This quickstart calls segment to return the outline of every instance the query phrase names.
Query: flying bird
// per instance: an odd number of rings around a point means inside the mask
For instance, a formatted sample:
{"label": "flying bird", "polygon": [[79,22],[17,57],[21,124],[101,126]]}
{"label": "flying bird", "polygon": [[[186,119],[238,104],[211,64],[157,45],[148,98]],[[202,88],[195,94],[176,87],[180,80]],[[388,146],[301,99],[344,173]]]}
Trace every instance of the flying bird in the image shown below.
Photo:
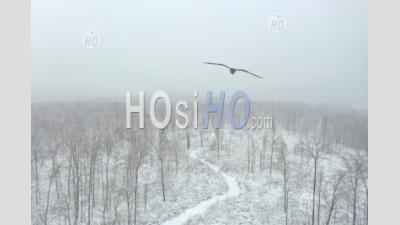
{"label": "flying bird", "polygon": [[254,76],[258,78],[262,79],[264,78],[260,76],[250,72],[244,69],[239,69],[230,67],[224,64],[217,63],[207,62],[202,62],[206,64],[213,65],[222,66],[228,68],[231,74],[234,75],[235,72],[244,72]]}

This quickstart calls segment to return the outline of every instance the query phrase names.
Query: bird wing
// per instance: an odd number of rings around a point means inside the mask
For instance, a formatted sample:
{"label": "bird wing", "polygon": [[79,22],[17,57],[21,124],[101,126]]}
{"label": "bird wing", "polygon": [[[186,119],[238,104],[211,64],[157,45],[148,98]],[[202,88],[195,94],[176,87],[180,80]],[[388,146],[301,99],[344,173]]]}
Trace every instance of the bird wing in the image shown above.
{"label": "bird wing", "polygon": [[262,79],[264,78],[260,76],[255,74],[243,69],[236,69],[236,71],[239,71],[247,73],[252,75],[261,79]]}
{"label": "bird wing", "polygon": [[230,69],[232,68],[228,66],[223,64],[217,63],[207,62],[203,62],[203,63],[212,65],[216,65],[225,67],[229,69]]}

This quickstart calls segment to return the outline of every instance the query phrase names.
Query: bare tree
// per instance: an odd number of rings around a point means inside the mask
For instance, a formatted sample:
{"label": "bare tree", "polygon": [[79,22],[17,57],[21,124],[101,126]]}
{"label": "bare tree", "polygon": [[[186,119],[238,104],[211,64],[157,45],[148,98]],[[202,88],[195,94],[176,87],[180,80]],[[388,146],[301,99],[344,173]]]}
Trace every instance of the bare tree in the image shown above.
{"label": "bare tree", "polygon": [[51,160],[52,164],[51,169],[49,176],[49,182],[46,199],[46,204],[44,216],[43,220],[43,224],[47,225],[47,221],[49,208],[50,204],[50,196],[53,182],[55,177],[58,175],[60,166],[57,162],[57,157],[59,146],[58,142],[51,150],[50,148]]}
{"label": "bare tree", "polygon": [[313,166],[314,170],[313,177],[313,187],[312,194],[313,192],[312,207],[312,213],[311,224],[314,225],[315,223],[315,199],[317,184],[318,164],[321,158],[326,154],[327,148],[327,147],[322,141],[319,137],[318,138],[314,132],[314,135],[309,136],[306,140],[305,143],[306,148],[308,151],[309,155],[313,161]]}
{"label": "bare tree", "polygon": [[357,207],[358,189],[360,177],[363,169],[364,163],[363,157],[360,152],[361,151],[357,151],[356,154],[351,154],[344,158],[344,161],[346,165],[349,176],[349,178],[352,188],[352,211],[353,209],[352,218],[352,225],[356,225],[357,213]]}
{"label": "bare tree", "polygon": [[288,198],[289,190],[289,168],[287,156],[287,146],[285,142],[281,139],[280,139],[277,144],[277,149],[279,153],[280,168],[281,168],[283,180],[283,192],[284,194],[283,207],[285,215],[285,221],[286,225],[288,225],[288,216],[289,200],[288,202],[289,196]]}
{"label": "bare tree", "polygon": [[272,131],[271,139],[270,144],[271,151],[270,158],[269,173],[271,177],[272,175],[272,173],[273,159],[275,147],[278,141],[278,138],[276,134],[276,128],[274,124]]}
{"label": "bare tree", "polygon": [[340,186],[345,176],[345,173],[341,172],[339,172],[334,179],[332,190],[332,193],[330,199],[329,210],[327,214],[328,215],[325,224],[328,225],[329,225],[332,217],[332,213],[334,210],[336,206],[338,199],[338,194],[340,191]]}
{"label": "bare tree", "polygon": [[259,170],[260,172],[264,170],[266,161],[266,152],[268,140],[268,132],[266,131],[263,136],[263,139],[261,149],[259,153]]}
{"label": "bare tree", "polygon": [[[160,168],[161,181],[162,193],[163,200],[164,202],[166,201],[165,192],[165,182],[164,163],[164,153],[165,147],[164,145],[166,141],[166,135],[164,131],[165,130],[159,130],[159,138],[158,153]],[[190,141],[188,144],[190,148]]]}
{"label": "bare tree", "polygon": [[368,162],[364,161],[361,173],[361,179],[365,190],[366,198],[365,205],[366,203],[365,209],[366,207],[365,218],[365,224],[368,225],[368,174],[367,163]]}

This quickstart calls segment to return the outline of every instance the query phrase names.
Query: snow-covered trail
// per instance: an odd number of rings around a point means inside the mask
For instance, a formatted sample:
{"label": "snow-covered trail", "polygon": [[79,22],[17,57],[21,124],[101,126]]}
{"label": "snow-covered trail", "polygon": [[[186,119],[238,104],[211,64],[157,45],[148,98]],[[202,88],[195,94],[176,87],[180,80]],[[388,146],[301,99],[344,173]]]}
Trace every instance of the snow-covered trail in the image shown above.
{"label": "snow-covered trail", "polygon": [[202,202],[193,207],[186,210],[176,217],[161,224],[163,225],[183,225],[190,217],[204,213],[209,207],[217,202],[225,199],[229,197],[233,197],[238,196],[241,192],[239,185],[235,178],[230,176],[223,172],[216,166],[199,157],[197,153],[203,149],[199,148],[190,151],[190,158],[198,160],[205,164],[213,170],[217,175],[220,174],[227,184],[229,188],[227,192],[221,195],[216,196]]}

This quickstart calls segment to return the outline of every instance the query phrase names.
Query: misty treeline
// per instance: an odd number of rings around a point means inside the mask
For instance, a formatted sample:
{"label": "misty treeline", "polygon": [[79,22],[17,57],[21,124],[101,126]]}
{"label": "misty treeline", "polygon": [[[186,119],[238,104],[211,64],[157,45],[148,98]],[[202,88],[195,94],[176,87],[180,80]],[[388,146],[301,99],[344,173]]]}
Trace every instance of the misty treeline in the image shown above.
{"label": "misty treeline", "polygon": [[368,150],[368,116],[366,111],[347,108],[343,108],[346,106],[333,106],[329,107],[324,105],[311,105],[300,103],[290,103],[270,102],[268,103],[262,103],[252,104],[252,111],[255,117],[262,113],[271,116],[274,120],[278,122],[278,126],[288,132],[300,134],[303,138],[308,134],[312,133],[319,126],[319,134],[330,147],[336,149],[340,145],[360,150]]}
{"label": "misty treeline", "polygon": [[[354,110],[335,110],[295,103],[252,103],[251,116],[272,116],[274,123],[274,129],[239,130],[234,132],[228,123],[223,123],[222,129],[215,129],[212,125],[207,129],[193,129],[191,122],[187,129],[183,130],[176,128],[174,114],[168,127],[163,130],[153,128],[146,111],[145,120],[145,129],[138,129],[136,125],[129,129],[125,129],[125,104],[121,103],[32,103],[31,173],[32,185],[32,224],[66,224],[70,225],[85,224],[123,224],[132,225],[143,224],[141,219],[152,212],[148,210],[148,202],[156,197],[161,204],[170,201],[168,181],[174,177],[191,171],[184,171],[188,162],[188,151],[196,139],[201,147],[214,153],[216,158],[231,157],[234,148],[240,148],[246,161],[241,173],[256,174],[266,177],[268,183],[269,177],[279,176],[283,197],[280,207],[285,216],[285,224],[327,225],[332,224],[368,224],[368,186],[367,149],[368,136],[367,113]],[[139,172],[144,164],[155,167],[156,179],[152,184],[140,183]],[[298,136],[300,140],[291,152],[279,131]],[[234,146],[234,138],[240,139],[240,146]],[[340,164],[339,168],[329,168],[331,164]],[[137,123],[138,116],[132,116],[133,123]],[[163,109],[157,109],[156,115],[162,114]],[[211,115],[210,124],[216,119]],[[333,157],[341,163],[332,162]],[[300,198],[306,199],[302,205]],[[148,190],[153,187],[151,196]],[[199,114],[199,128],[201,119]],[[299,195],[305,191],[306,195]]]}

